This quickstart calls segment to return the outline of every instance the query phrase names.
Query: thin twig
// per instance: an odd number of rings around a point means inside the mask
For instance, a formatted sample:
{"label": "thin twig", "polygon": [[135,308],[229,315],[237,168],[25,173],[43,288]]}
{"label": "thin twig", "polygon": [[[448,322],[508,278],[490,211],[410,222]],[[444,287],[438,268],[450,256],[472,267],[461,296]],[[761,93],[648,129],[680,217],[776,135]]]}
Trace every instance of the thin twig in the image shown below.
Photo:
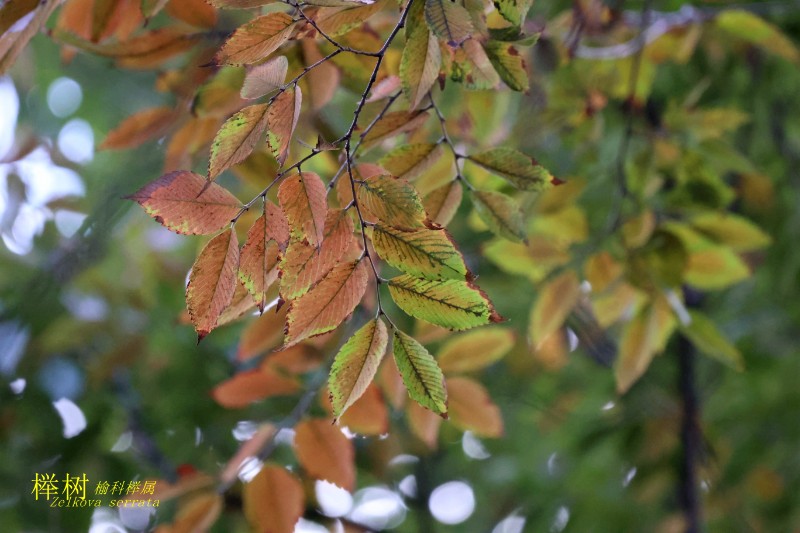
{"label": "thin twig", "polygon": [[446,125],[445,117],[435,102],[432,93],[428,94],[431,103],[430,107],[434,110],[438,120],[442,134],[442,137],[438,143],[444,142],[448,147],[453,157],[454,163],[456,170],[456,180],[460,180],[470,190],[474,190],[474,188],[468,180],[463,175],[460,168],[459,161],[463,159],[468,159],[468,156],[459,153],[456,149],[449,135]]}

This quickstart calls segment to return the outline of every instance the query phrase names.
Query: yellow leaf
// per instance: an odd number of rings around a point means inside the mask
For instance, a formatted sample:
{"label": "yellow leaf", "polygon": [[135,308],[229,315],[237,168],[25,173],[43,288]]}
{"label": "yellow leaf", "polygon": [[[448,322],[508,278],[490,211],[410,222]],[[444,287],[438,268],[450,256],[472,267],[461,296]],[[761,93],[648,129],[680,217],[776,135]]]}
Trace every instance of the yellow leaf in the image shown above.
{"label": "yellow leaf", "polygon": [[551,334],[563,325],[565,319],[577,302],[580,292],[580,283],[575,273],[571,271],[566,271],[545,284],[540,288],[538,297],[532,309],[529,333],[534,346],[538,345]]}

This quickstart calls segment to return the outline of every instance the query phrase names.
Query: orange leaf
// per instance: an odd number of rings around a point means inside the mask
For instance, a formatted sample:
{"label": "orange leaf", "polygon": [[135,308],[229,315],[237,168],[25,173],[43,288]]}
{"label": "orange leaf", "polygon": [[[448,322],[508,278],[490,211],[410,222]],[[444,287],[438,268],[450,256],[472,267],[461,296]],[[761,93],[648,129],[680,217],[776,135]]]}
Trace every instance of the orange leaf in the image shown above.
{"label": "orange leaf", "polygon": [[284,468],[276,465],[265,465],[259,473],[248,483],[244,485],[242,497],[244,513],[252,528],[260,532],[275,533],[293,533],[295,525],[303,514],[305,506],[305,496],[302,484],[298,479]]}
{"label": "orange leaf", "polygon": [[424,443],[431,450],[436,449],[440,427],[443,419],[438,415],[415,402],[411,402],[407,409],[407,417],[409,426],[412,433]]}
{"label": "orange leaf", "polygon": [[319,247],[313,247],[303,240],[293,239],[289,244],[280,265],[281,274],[280,285],[280,295],[285,300],[293,300],[305,293],[315,284],[330,272],[350,246],[353,240],[353,221],[345,210],[330,210],[326,220],[324,238]]}
{"label": "orange leaf", "polygon": [[285,344],[289,346],[309,337],[332,331],[351,314],[360,301],[366,289],[368,278],[366,266],[363,260],[340,263],[322,280],[315,287],[292,303],[287,315],[287,330]]}
{"label": "orange leaf", "polygon": [[285,374],[296,375],[305,373],[318,368],[325,358],[325,354],[318,348],[308,343],[304,343],[270,354],[264,361],[261,367],[268,367],[276,369]]}
{"label": "orange leaf", "polygon": [[281,184],[278,191],[278,200],[286,215],[292,232],[306,238],[311,246],[319,246],[323,239],[327,212],[327,191],[325,185],[317,174],[309,172],[301,172],[286,177]]}
{"label": "orange leaf", "polygon": [[219,318],[224,309],[231,303],[236,286],[236,272],[239,260],[239,250],[236,235],[230,228],[211,239],[203,249],[192,267],[186,293],[187,308],[200,340],[216,327]]}
{"label": "orange leaf", "polygon": [[360,398],[356,400],[338,420],[339,425],[346,427],[351,431],[357,434],[378,436],[387,433],[389,428],[389,415],[387,407],[380,390],[374,384],[370,384]]}
{"label": "orange leaf", "polygon": [[257,18],[239,27],[225,43],[215,57],[217,63],[237,66],[256,63],[264,59],[287,41],[291,34],[294,24],[292,17],[288,13],[274,12]]}
{"label": "orange leaf", "polygon": [[277,311],[273,309],[269,310],[246,327],[242,333],[240,343],[237,352],[236,360],[241,362],[258,355],[267,350],[277,347],[283,336],[283,329],[285,322],[285,308]]}
{"label": "orange leaf", "polygon": [[213,6],[209,5],[205,0],[171,0],[166,8],[167,13],[174,18],[178,19],[193,26],[203,28],[212,28],[216,25],[217,19],[217,13]]}
{"label": "orange leaf", "polygon": [[282,237],[281,222],[274,223],[283,219],[283,214],[278,207],[268,201],[265,205],[265,213],[258,218],[248,232],[246,241],[242,249],[238,275],[240,280],[251,293],[262,313],[267,303],[267,290],[276,281],[278,274],[279,246],[273,236],[277,234]]}
{"label": "orange leaf", "polygon": [[192,496],[190,499],[181,502],[171,529],[172,533],[191,533],[209,530],[219,517],[223,507],[223,500],[221,495],[215,492],[203,492]]}
{"label": "orange leaf", "polygon": [[378,374],[377,381],[390,405],[397,410],[401,410],[405,402],[408,394],[399,371],[393,357],[386,357],[379,369]]}
{"label": "orange leaf", "polygon": [[224,407],[233,409],[246,407],[252,403],[274,396],[292,395],[300,389],[298,382],[294,379],[282,375],[273,368],[262,368],[239,372],[231,378],[217,385],[212,391],[212,395],[216,402]]}
{"label": "orange leaf", "polygon": [[203,176],[187,171],[176,171],[164,175],[145,186],[128,198],[140,204],[148,214],[169,229],[180,234],[209,234],[224,228],[241,209],[241,204],[228,190],[214,183],[208,183]]}
{"label": "orange leaf", "polygon": [[493,403],[486,389],[479,383],[469,378],[461,377],[450,377],[447,382],[448,392],[448,402],[449,414],[453,424],[463,430],[469,430],[480,436],[497,438],[503,435],[503,422],[501,413],[497,405]]}
{"label": "orange leaf", "polygon": [[298,460],[308,475],[316,479],[329,481],[349,491],[354,489],[356,477],[355,463],[355,452],[353,444],[338,428],[325,419],[311,419],[302,422],[296,426],[294,444]]}
{"label": "orange leaf", "polygon": [[293,89],[289,89],[279,94],[269,106],[268,119],[268,143],[281,168],[289,155],[290,142],[298,121],[301,109],[302,97],[302,91],[298,85]]}
{"label": "orange leaf", "polygon": [[176,122],[178,114],[173,107],[155,107],[138,112],[128,117],[108,134],[104,141],[100,144],[99,149],[124,149],[137,147],[147,141],[162,137]]}
{"label": "orange leaf", "polygon": [[177,130],[171,137],[166,149],[164,168],[166,172],[184,168],[190,168],[192,164],[192,158],[211,143],[220,124],[216,117],[193,117]]}

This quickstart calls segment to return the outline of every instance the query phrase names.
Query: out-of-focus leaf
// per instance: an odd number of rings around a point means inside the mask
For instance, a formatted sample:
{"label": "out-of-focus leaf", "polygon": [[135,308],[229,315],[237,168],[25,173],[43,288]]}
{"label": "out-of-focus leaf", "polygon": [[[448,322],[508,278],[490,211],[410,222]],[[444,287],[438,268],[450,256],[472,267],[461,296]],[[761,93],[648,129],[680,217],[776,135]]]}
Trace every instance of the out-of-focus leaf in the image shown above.
{"label": "out-of-focus leaf", "polygon": [[751,43],[796,64],[800,63],[800,53],[794,43],[775,26],[759,17],[755,14],[744,10],[731,9],[722,11],[716,18],[715,22],[717,26],[727,33]]}
{"label": "out-of-focus leaf", "polygon": [[471,197],[476,211],[492,232],[514,242],[525,241],[526,235],[522,212],[514,199],[502,193],[491,191],[471,191]]}
{"label": "out-of-focus leaf", "polygon": [[263,352],[277,347],[283,337],[283,330],[285,322],[285,308],[279,310],[269,309],[260,317],[249,323],[242,332],[236,355],[237,361],[245,361],[258,355]]}
{"label": "out-of-focus leaf", "polygon": [[216,25],[217,19],[217,13],[213,6],[204,0],[170,0],[166,7],[166,12],[171,16],[193,26],[201,28],[212,28]]}
{"label": "out-of-focus leaf", "polygon": [[439,432],[442,422],[442,417],[414,402],[408,405],[406,409],[406,415],[409,428],[412,434],[421,440],[428,448],[432,450],[436,449],[438,440]]}
{"label": "out-of-focus leaf", "polygon": [[663,350],[670,333],[675,329],[676,321],[668,304],[663,297],[658,297],[653,300],[623,328],[619,354],[615,367],[615,375],[617,383],[617,391],[621,394],[626,392],[645,372],[649,366],[655,354]]}
{"label": "out-of-focus leaf", "polygon": [[301,41],[304,60],[307,67],[316,64],[314,68],[307,73],[305,77],[309,88],[309,96],[314,110],[320,110],[331,101],[338,87],[340,75],[339,70],[332,62],[328,61],[317,64],[323,58],[316,43],[311,39],[305,39]]}
{"label": "out-of-focus leaf", "polygon": [[423,199],[423,204],[430,220],[437,224],[444,226],[448,225],[456,213],[461,203],[463,195],[463,188],[460,182],[455,180],[435,189],[426,195]]}
{"label": "out-of-focus leaf", "polygon": [[567,316],[577,302],[580,292],[580,283],[574,271],[566,271],[540,287],[538,297],[532,309],[530,327],[529,331],[534,346],[538,346],[541,342],[562,326]]}
{"label": "out-of-focus leaf", "polygon": [[442,346],[436,357],[442,370],[446,374],[475,371],[487,367],[500,359],[507,354],[514,344],[514,335],[511,330],[498,327],[488,327],[452,337]]}
{"label": "out-of-focus leaf", "polygon": [[691,218],[690,223],[695,229],[719,243],[727,246],[735,252],[747,252],[757,250],[769,246],[772,241],[771,237],[747,219],[731,213],[707,212]]}
{"label": "out-of-focus leaf", "polygon": [[410,397],[418,403],[437,414],[446,416],[447,410],[447,393],[442,372],[432,355],[419,343],[410,336],[398,330],[393,331],[393,349],[394,359]]}
{"label": "out-of-focus leaf", "polygon": [[186,302],[190,318],[198,334],[200,340],[214,329],[223,310],[231,303],[237,283],[236,276],[239,259],[239,249],[236,235],[231,229],[227,229],[211,240],[203,249],[192,267],[186,291]]}
{"label": "out-of-focus leaf", "polygon": [[299,423],[295,429],[294,447],[298,460],[307,474],[313,478],[328,481],[350,491],[354,488],[356,479],[355,458],[355,450],[351,441],[341,432],[339,428],[324,419],[310,419]]}
{"label": "out-of-focus leaf", "polygon": [[173,107],[155,107],[138,112],[128,117],[114,129],[110,131],[98,149],[125,149],[134,148],[147,141],[156,139],[164,135],[177,121],[179,114]]}
{"label": "out-of-focus leaf", "polygon": [[172,533],[191,533],[209,530],[219,517],[223,508],[223,496],[215,492],[201,492],[180,503],[175,518],[171,526]]}
{"label": "out-of-focus leaf", "polygon": [[389,413],[388,408],[379,388],[375,384],[370,384],[358,400],[353,403],[338,419],[339,426],[347,427],[349,431],[362,435],[380,436],[386,434],[389,430]]}
{"label": "out-of-focus leaf", "polygon": [[293,378],[285,376],[270,367],[263,367],[237,373],[231,378],[217,385],[212,391],[212,395],[216,402],[222,406],[231,409],[243,408],[255,402],[274,396],[282,396],[294,394],[300,390],[299,383]]}
{"label": "out-of-focus leaf", "polygon": [[241,203],[226,189],[214,183],[208,183],[203,176],[187,171],[176,171],[164,175],[145,186],[128,198],[140,204],[146,213],[171,230],[183,234],[208,234],[216,232],[226,226],[241,209]]}
{"label": "out-of-focus leaf", "polygon": [[293,533],[297,521],[302,517],[305,506],[305,496],[302,484],[296,477],[281,466],[268,464],[249,482],[244,485],[242,493],[244,514],[253,529],[259,531],[268,531],[272,533]]}
{"label": "out-of-focus leaf", "polygon": [[689,324],[681,327],[683,334],[703,353],[739,371],[744,370],[744,360],[739,350],[724,337],[712,321],[704,314],[696,310],[689,310],[691,320]]}
{"label": "out-of-focus leaf", "polygon": [[487,390],[479,383],[469,378],[461,377],[450,377],[448,381],[448,405],[450,418],[455,426],[463,430],[471,431],[479,436],[497,438],[503,435],[503,422],[500,410],[490,397]]}

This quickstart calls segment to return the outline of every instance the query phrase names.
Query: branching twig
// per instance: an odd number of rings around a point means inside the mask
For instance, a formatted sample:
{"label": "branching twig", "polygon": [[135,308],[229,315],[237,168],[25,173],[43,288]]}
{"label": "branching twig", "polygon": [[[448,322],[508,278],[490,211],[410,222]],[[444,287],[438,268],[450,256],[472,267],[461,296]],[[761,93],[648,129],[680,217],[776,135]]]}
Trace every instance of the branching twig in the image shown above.
{"label": "branching twig", "polygon": [[455,146],[450,137],[446,125],[445,117],[435,102],[432,93],[429,93],[431,107],[434,111],[438,120],[442,134],[442,138],[437,142],[441,143],[445,143],[448,147],[453,157],[454,163],[456,170],[456,180],[460,180],[469,190],[474,190],[474,188],[468,180],[463,175],[460,168],[459,161],[463,159],[468,159],[468,157],[460,153],[456,150]]}

